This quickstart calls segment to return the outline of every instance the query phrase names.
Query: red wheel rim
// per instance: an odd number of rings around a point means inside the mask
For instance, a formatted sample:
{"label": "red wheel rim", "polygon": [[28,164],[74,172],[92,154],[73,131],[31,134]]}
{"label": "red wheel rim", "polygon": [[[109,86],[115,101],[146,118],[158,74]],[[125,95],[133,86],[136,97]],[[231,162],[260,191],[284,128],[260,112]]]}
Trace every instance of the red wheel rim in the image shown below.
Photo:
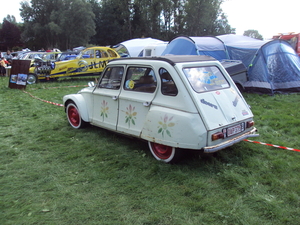
{"label": "red wheel rim", "polygon": [[77,108],[73,106],[69,106],[68,111],[68,117],[71,124],[76,127],[79,126],[80,122],[80,116],[77,109],[75,109]]}
{"label": "red wheel rim", "polygon": [[170,158],[172,154],[172,150],[173,148],[169,146],[167,146],[160,144],[155,143],[151,143],[153,152],[157,157],[164,160]]}

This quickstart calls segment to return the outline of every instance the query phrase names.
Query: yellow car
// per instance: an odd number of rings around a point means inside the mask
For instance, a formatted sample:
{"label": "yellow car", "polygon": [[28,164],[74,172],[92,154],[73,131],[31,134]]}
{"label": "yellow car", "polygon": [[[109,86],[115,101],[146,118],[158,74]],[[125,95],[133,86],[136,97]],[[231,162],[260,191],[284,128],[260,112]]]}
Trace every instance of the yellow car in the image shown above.
{"label": "yellow car", "polygon": [[80,53],[75,59],[64,61],[50,62],[52,61],[38,60],[36,61],[35,66],[30,68],[27,83],[29,84],[33,84],[40,80],[53,80],[58,78],[76,76],[89,76],[98,75],[102,72],[109,60],[120,57],[116,51],[108,47],[90,47],[92,48],[87,48]]}

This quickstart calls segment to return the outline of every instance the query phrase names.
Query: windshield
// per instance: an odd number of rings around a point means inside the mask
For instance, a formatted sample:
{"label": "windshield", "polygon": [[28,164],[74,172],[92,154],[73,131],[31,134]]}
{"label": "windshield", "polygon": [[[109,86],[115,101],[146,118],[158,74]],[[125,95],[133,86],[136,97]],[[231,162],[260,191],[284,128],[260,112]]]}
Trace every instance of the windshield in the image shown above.
{"label": "windshield", "polygon": [[184,68],[183,71],[194,91],[199,92],[211,91],[218,90],[224,88],[228,88],[229,84],[222,73],[217,66],[206,66],[204,67],[196,67]]}

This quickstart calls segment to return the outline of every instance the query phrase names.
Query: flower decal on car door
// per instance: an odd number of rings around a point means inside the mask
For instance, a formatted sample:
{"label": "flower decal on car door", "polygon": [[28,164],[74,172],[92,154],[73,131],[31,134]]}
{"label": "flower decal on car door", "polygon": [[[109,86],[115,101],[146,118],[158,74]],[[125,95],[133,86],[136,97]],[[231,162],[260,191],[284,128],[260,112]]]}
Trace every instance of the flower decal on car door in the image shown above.
{"label": "flower decal on car door", "polygon": [[103,100],[101,104],[101,108],[100,115],[102,118],[104,122],[104,118],[107,118],[108,116],[108,111],[109,107],[108,106],[108,102],[104,100]]}
{"label": "flower decal on car door", "polygon": [[135,111],[135,107],[132,107],[131,103],[127,108],[126,106],[126,110],[125,123],[128,123],[129,129],[131,124],[135,125],[135,121],[137,113],[138,112],[133,112]]}
{"label": "flower decal on car door", "polygon": [[165,115],[163,119],[162,117],[160,122],[159,120],[159,128],[158,133],[161,133],[164,138],[164,136],[165,132],[170,138],[171,136],[171,132],[167,129],[170,127],[172,127],[176,124],[172,122],[171,122],[173,118],[173,117],[172,115],[169,119],[168,115]]}

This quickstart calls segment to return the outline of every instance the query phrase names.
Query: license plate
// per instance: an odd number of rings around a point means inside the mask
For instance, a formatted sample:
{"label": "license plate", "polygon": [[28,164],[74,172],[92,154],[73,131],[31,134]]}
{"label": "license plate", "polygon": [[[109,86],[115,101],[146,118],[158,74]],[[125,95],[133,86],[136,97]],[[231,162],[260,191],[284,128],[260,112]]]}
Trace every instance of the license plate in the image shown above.
{"label": "license plate", "polygon": [[245,130],[245,126],[244,123],[242,123],[237,125],[224,129],[223,128],[223,133],[225,137],[229,137],[242,132]]}

